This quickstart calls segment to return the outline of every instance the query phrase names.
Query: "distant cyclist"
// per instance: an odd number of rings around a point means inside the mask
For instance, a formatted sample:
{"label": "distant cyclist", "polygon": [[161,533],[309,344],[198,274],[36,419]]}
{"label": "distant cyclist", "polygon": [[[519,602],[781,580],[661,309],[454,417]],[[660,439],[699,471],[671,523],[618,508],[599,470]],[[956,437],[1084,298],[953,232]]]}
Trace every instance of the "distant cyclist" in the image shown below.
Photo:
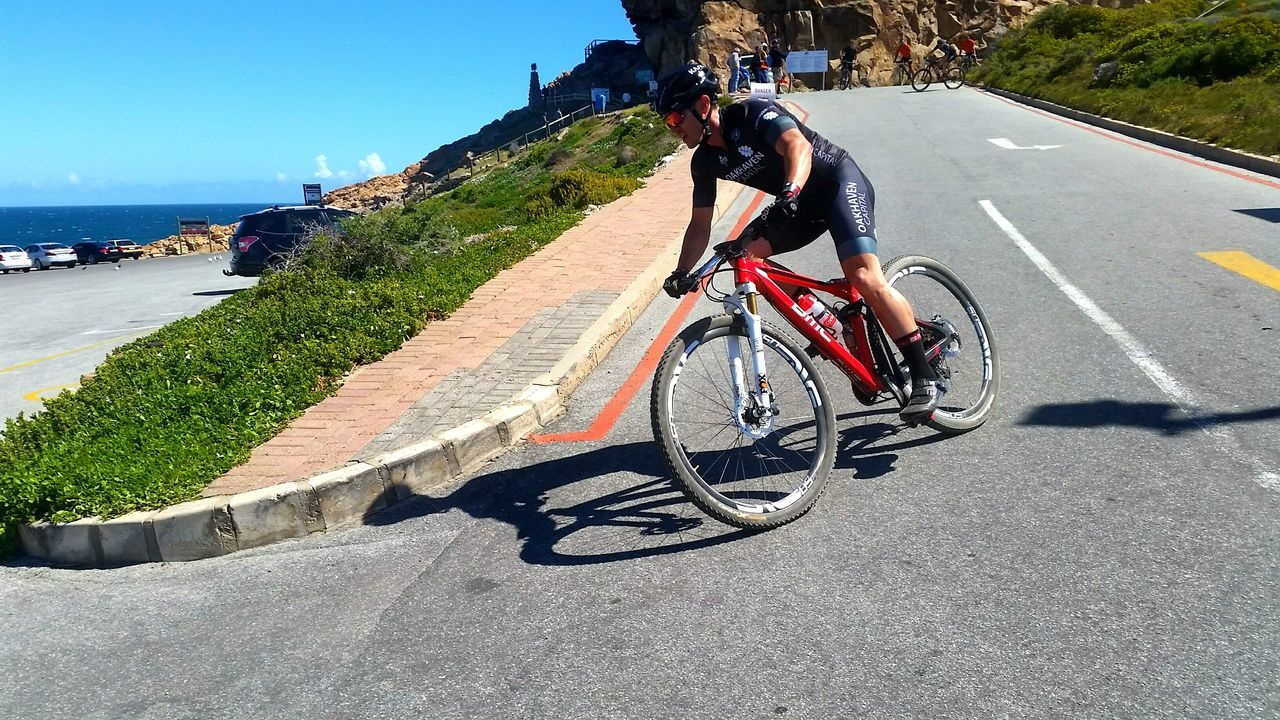
{"label": "distant cyclist", "polygon": [[853,65],[856,58],[856,51],[852,46],[852,41],[840,51],[840,76],[843,90],[853,84]]}
{"label": "distant cyclist", "polygon": [[942,65],[944,69],[950,66],[953,61],[957,58],[958,54],[956,47],[942,38],[938,37],[933,51],[942,53],[943,61]]}
{"label": "distant cyclist", "polygon": [[674,298],[692,290],[697,281],[688,272],[697,265],[709,242],[718,177],[776,195],[761,235],[744,246],[748,255],[761,259],[804,247],[829,230],[845,277],[865,298],[909,364],[912,381],[911,397],[899,414],[905,422],[914,425],[931,418],[940,396],[936,375],[926,359],[920,333],[908,300],[886,282],[877,255],[873,188],[847,152],[815,133],[773,100],[749,100],[720,109],[716,102],[719,79],[705,66],[695,65],[675,69],[660,80],[654,105],[670,130],[695,152],[692,159],[693,207],[676,268],[664,282],[664,290]]}

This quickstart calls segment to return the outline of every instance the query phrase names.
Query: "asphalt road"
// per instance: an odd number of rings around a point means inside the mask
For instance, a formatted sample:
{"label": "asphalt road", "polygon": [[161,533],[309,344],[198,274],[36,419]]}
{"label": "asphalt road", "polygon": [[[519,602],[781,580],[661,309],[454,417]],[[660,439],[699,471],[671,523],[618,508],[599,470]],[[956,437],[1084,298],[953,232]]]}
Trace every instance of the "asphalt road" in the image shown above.
{"label": "asphalt road", "polygon": [[235,291],[255,284],[256,278],[224,277],[221,271],[229,265],[226,254],[154,258],[0,276],[0,305],[5,315],[5,331],[0,337],[0,419],[34,413],[42,408],[43,399],[78,386],[80,376],[93,370],[112,350],[177,319],[199,313]]}
{"label": "asphalt road", "polygon": [[[1235,249],[1280,266],[1275,225],[1245,211],[1280,207],[1280,190],[1089,132],[969,90],[913,94],[887,89],[796,96],[814,127],[852,151],[876,187],[882,258],[920,251],[957,269],[985,306],[1003,355],[1003,387],[994,418],[979,431],[953,438],[899,426],[893,413],[862,409],[827,368],[841,430],[836,471],[819,506],[798,522],[766,534],[748,535],[706,519],[669,488],[649,432],[647,392],[640,394],[602,441],[524,446],[465,482],[378,515],[367,526],[200,562],[92,571],[0,567],[0,710],[37,718],[377,717],[806,718],[1271,718],[1280,713],[1276,676],[1280,629],[1278,346],[1280,292],[1203,259],[1198,252]],[[584,430],[630,373],[675,305],[662,295],[575,397],[555,432]],[[786,259],[799,269],[828,275],[833,251],[822,240]],[[1018,146],[1059,145],[1052,149],[1007,150],[989,139],[1006,138]],[[983,200],[1014,230],[1001,229]]]}

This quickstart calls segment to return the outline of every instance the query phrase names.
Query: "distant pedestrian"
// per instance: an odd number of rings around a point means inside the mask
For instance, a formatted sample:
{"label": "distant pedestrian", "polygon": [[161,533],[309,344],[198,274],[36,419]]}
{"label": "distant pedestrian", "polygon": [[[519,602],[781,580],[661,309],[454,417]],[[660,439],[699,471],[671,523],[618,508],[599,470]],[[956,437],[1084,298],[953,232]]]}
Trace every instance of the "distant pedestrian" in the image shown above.
{"label": "distant pedestrian", "polygon": [[727,90],[728,93],[735,93],[738,91],[740,67],[741,57],[736,47],[731,50],[728,58],[729,76],[729,82]]}
{"label": "distant pedestrian", "polygon": [[761,43],[757,50],[757,54],[760,59],[760,75],[757,81],[763,83],[772,83],[773,79],[769,62],[769,49],[766,43]]}
{"label": "distant pedestrian", "polygon": [[784,78],[786,57],[779,46],[776,40],[771,47],[769,54],[769,63],[772,70],[775,87],[775,93],[780,94],[781,90],[781,84]]}
{"label": "distant pedestrian", "polygon": [[762,56],[758,51],[751,56],[748,62],[749,82],[760,82]]}

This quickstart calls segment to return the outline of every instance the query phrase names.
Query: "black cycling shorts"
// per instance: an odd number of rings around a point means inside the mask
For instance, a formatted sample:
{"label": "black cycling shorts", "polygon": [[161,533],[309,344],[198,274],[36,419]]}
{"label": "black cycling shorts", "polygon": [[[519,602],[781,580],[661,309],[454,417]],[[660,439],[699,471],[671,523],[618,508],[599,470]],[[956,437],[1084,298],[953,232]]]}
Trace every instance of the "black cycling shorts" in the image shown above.
{"label": "black cycling shorts", "polygon": [[824,182],[817,187],[806,187],[799,198],[798,217],[792,220],[778,219],[767,222],[762,232],[774,254],[789,252],[807,246],[825,232],[830,231],[840,262],[864,253],[876,253],[877,245],[874,217],[874,189],[851,158],[845,158],[836,167],[835,181]]}

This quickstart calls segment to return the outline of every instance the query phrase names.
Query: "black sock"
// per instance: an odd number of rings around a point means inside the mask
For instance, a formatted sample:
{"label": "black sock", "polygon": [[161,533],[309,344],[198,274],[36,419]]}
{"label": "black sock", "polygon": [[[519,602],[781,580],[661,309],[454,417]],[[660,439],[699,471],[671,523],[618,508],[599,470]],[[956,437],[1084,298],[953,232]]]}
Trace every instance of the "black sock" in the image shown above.
{"label": "black sock", "polygon": [[926,380],[936,380],[936,375],[925,357],[921,333],[918,329],[911,333],[895,340],[895,345],[900,349],[908,363],[912,378]]}

